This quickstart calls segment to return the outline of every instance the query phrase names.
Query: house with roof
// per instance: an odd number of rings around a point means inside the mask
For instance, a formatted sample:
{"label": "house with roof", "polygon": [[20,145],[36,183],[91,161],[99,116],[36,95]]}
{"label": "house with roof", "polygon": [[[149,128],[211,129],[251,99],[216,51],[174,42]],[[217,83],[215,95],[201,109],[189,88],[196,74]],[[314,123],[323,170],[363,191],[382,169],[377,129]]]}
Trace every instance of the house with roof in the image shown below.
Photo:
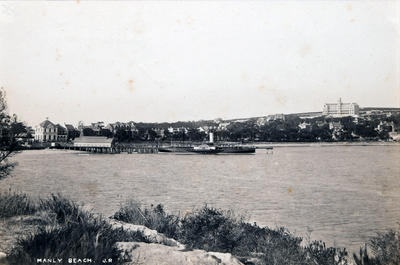
{"label": "house with roof", "polygon": [[73,125],[69,124],[65,124],[65,127],[67,131],[67,140],[76,139],[74,138],[79,137],[80,133],[79,130],[76,129]]}
{"label": "house with roof", "polygon": [[60,124],[56,124],[57,132],[57,141],[60,142],[66,142],[67,140],[68,132],[67,134],[67,129],[61,125]]}
{"label": "house with roof", "polygon": [[311,131],[312,129],[312,125],[309,123],[305,121],[303,121],[303,122],[298,125],[298,128],[299,126],[300,130],[304,130]]}
{"label": "house with roof", "polygon": [[34,140],[37,142],[66,142],[67,140],[68,135],[67,128],[66,128],[59,124],[56,124],[47,119],[35,127],[34,134]]}
{"label": "house with roof", "polygon": [[58,126],[47,119],[35,127],[35,138],[34,136],[35,141],[40,142],[53,142],[58,141]]}

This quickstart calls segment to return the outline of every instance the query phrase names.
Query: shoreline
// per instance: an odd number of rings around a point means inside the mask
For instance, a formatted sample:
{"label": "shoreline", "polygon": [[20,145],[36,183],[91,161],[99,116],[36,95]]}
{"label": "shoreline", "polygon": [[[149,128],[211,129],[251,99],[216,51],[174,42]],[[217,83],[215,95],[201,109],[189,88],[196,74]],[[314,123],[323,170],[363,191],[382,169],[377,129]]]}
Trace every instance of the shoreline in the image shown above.
{"label": "shoreline", "polygon": [[[253,146],[257,149],[262,149],[266,147],[319,147],[344,146],[400,146],[400,142],[392,141],[351,141],[349,142],[343,141],[341,142],[255,142],[251,143],[231,142],[215,142],[218,144],[227,144],[247,146]],[[131,143],[117,143],[120,145],[145,145],[153,146],[156,144],[152,142],[141,142],[137,143],[133,142]],[[34,150],[55,149],[65,149],[63,148],[34,147],[28,148],[26,147],[18,151]],[[191,145],[202,144],[196,142],[183,142],[179,143],[174,143],[177,144]],[[159,145],[169,144],[169,142],[160,142]]]}
{"label": "shoreline", "polygon": [[400,146],[400,142],[391,142],[371,141],[363,141],[359,142],[281,142],[283,143],[277,142],[267,142],[257,143],[251,144],[257,147],[258,146],[282,147],[320,147],[341,146]]}

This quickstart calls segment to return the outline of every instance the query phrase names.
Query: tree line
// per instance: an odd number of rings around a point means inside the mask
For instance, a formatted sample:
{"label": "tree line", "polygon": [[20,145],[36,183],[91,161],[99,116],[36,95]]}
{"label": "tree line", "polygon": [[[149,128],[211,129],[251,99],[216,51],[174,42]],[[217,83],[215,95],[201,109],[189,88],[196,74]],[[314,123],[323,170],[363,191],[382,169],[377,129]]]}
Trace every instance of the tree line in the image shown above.
{"label": "tree line", "polygon": [[[90,128],[85,128],[82,133],[87,136],[98,135],[109,137],[113,137],[119,142],[152,141],[203,141],[208,139],[208,133],[213,131],[215,139],[221,141],[244,142],[319,142],[342,141],[373,140],[389,140],[392,127],[399,128],[400,122],[400,114],[395,114],[388,117],[383,117],[378,115],[365,118],[343,117],[339,118],[327,117],[323,116],[312,118],[303,119],[295,115],[287,115],[285,119],[271,120],[260,124],[256,118],[249,119],[241,122],[231,122],[223,129],[219,128],[217,122],[213,121],[189,122],[165,123],[136,123],[134,128],[121,126],[113,131],[104,128],[99,131],[95,131]],[[198,129],[206,126],[207,130],[200,130]],[[171,131],[168,128],[176,128]]]}

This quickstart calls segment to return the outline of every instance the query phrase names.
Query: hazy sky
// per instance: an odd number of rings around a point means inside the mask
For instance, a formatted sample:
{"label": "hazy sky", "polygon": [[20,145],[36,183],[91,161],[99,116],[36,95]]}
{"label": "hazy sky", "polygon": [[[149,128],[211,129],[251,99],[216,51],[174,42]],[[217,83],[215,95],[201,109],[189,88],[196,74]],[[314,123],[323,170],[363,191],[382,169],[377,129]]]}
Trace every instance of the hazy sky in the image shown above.
{"label": "hazy sky", "polygon": [[336,102],[340,96],[344,102],[357,102],[361,106],[400,106],[399,64],[400,30],[400,1],[385,2],[347,1],[255,1],[175,2],[171,1],[151,2],[134,1],[114,2],[59,2],[0,2],[0,85],[6,90],[10,110],[30,125],[36,125],[47,117],[58,123],[75,123],[80,120],[87,122],[102,121],[167,121],[260,116],[269,114],[314,111],[321,111],[325,102]]}

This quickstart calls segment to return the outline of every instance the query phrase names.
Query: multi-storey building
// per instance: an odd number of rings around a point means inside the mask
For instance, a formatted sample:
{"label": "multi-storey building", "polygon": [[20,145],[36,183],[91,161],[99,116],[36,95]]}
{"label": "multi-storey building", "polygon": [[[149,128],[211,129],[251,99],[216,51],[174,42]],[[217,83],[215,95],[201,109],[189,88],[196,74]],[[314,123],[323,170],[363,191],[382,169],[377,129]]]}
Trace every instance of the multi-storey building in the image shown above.
{"label": "multi-storey building", "polygon": [[323,114],[324,115],[337,117],[352,116],[358,116],[359,114],[359,105],[356,103],[342,103],[341,99],[336,103],[327,103],[324,105]]}
{"label": "multi-storey building", "polygon": [[57,134],[58,129],[56,125],[47,119],[41,123],[37,126],[35,128],[35,141],[42,142],[57,141],[57,137],[58,133]]}
{"label": "multi-storey building", "polygon": [[68,137],[68,134],[67,129],[59,124],[56,125],[57,129],[57,141],[60,142],[66,142]]}
{"label": "multi-storey building", "polygon": [[65,128],[59,124],[55,124],[50,121],[47,119],[41,123],[37,126],[35,128],[35,135],[34,137],[35,141],[40,142],[62,142],[67,141],[67,132],[66,128]]}

